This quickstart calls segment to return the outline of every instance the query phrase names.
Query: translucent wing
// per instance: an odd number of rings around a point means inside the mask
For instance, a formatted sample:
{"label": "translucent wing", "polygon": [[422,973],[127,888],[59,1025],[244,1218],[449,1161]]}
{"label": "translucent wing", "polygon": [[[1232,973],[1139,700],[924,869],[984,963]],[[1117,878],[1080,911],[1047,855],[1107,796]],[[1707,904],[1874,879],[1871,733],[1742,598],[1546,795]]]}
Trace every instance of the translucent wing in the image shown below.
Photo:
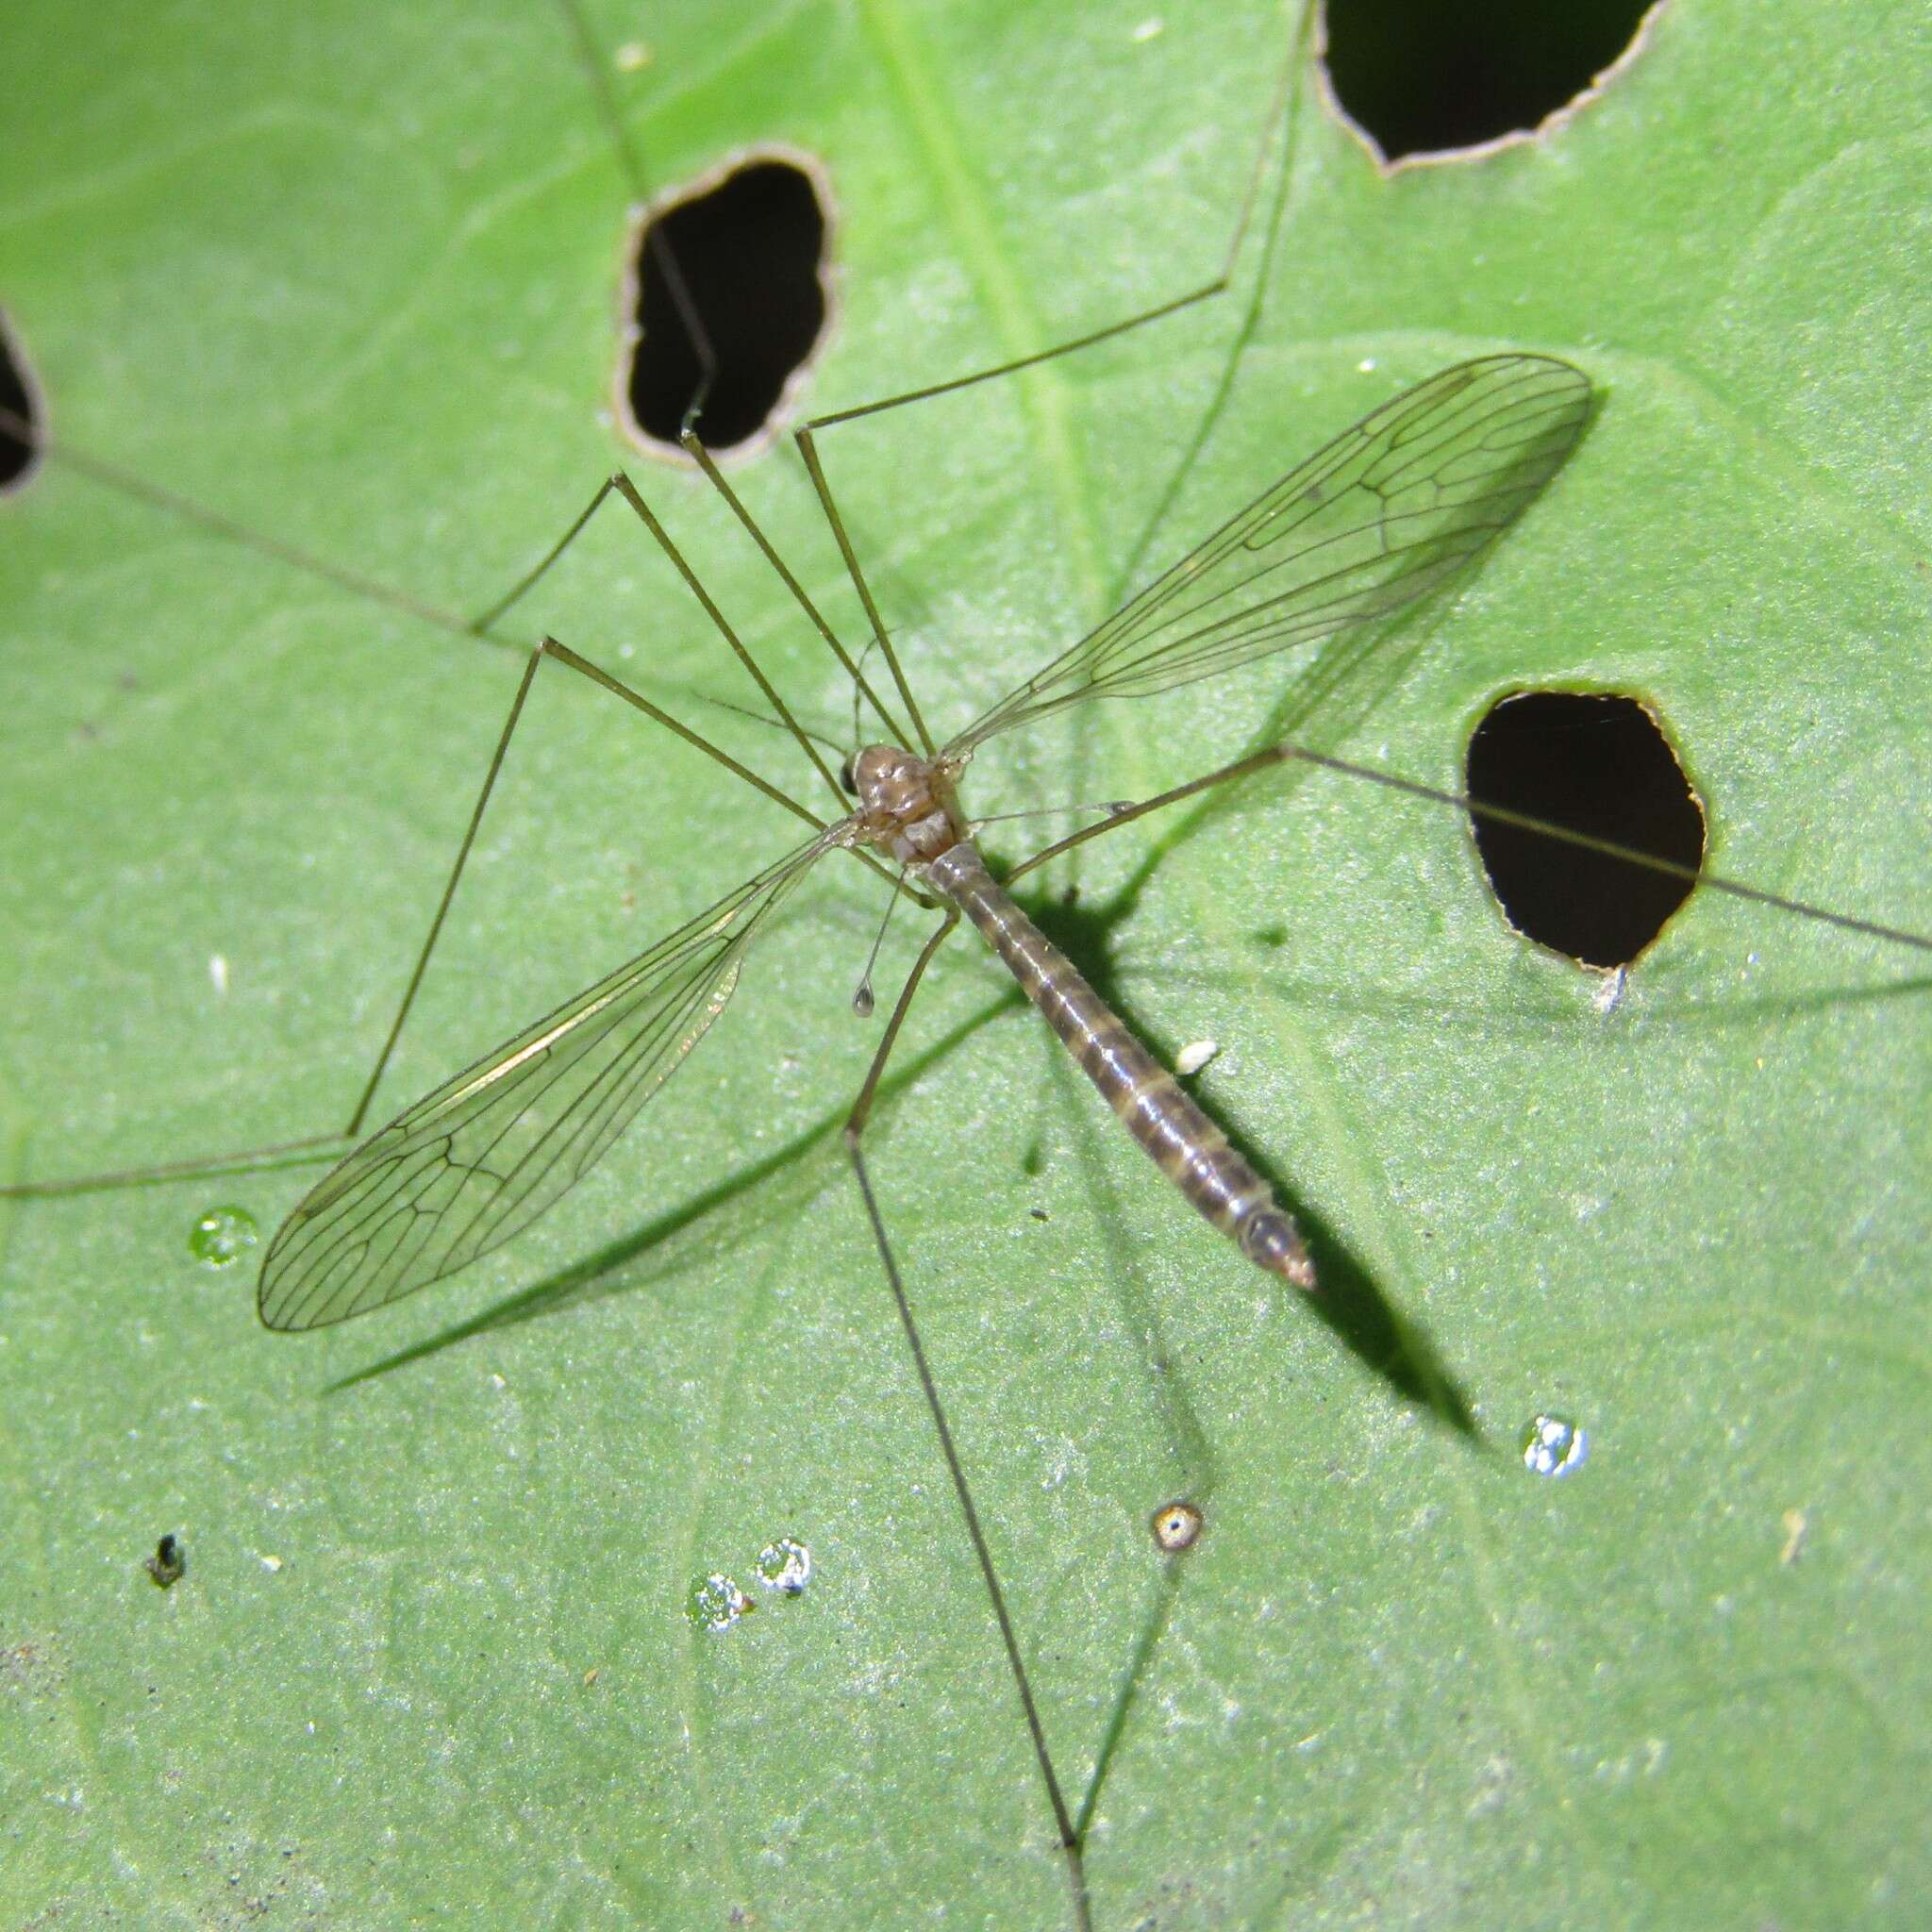
{"label": "translucent wing", "polygon": [[1083,640],[1002,700],[946,748],[961,754],[1001,731],[1089,697],[1149,695],[1391,613],[1433,589],[1503,532],[1541,491],[1572,449],[1588,414],[1591,392],[1588,377],[1565,362],[1528,354],[1483,358],[1446,369],[1372,412],[1281,480]]}
{"label": "translucent wing", "polygon": [[735,990],[742,955],[757,932],[835,837],[826,832],[748,881],[706,912],[412,1106],[341,1162],[291,1214],[267,1252],[258,1290],[260,1319],[273,1330],[314,1329],[386,1305],[462,1267],[517,1234],[582,1177],[676,1068],[722,1011]]}

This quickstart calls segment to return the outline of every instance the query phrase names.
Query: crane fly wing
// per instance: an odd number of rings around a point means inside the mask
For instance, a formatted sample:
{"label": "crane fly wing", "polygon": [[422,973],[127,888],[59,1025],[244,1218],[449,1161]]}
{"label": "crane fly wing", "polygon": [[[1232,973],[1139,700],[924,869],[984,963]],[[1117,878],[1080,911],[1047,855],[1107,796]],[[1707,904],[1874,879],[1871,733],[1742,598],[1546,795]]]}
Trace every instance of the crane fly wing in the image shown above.
{"label": "crane fly wing", "polygon": [[580,1179],[681,1063],[731,998],[745,948],[815,859],[837,841],[825,832],[748,881],[705,912],[413,1105],[348,1157],[302,1201],[280,1228],[265,1258],[257,1299],[261,1319],[273,1330],[322,1327],[390,1303],[466,1265],[519,1232]]}
{"label": "crane fly wing", "polygon": [[1371,412],[1277,483],[1082,640],[1002,700],[946,748],[959,754],[1008,728],[1090,697],[1149,695],[1395,612],[1433,589],[1507,529],[1565,460],[1588,416],[1592,389],[1583,373],[1555,358],[1512,353],[1449,367]]}

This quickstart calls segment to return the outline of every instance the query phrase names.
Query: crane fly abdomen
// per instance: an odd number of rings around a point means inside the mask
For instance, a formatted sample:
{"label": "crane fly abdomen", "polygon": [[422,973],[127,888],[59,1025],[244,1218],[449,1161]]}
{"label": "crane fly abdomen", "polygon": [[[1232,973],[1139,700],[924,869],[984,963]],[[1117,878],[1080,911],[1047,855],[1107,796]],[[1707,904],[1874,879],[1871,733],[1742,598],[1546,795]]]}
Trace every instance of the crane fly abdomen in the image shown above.
{"label": "crane fly abdomen", "polygon": [[980,932],[1136,1140],[1193,1206],[1259,1266],[1307,1291],[1316,1287],[1313,1267],[1293,1222],[1275,1201],[1266,1181],[1229,1145],[1225,1135],[1108,1008],[1067,958],[1039,930],[988,871],[974,842],[962,839],[927,865],[926,878]]}

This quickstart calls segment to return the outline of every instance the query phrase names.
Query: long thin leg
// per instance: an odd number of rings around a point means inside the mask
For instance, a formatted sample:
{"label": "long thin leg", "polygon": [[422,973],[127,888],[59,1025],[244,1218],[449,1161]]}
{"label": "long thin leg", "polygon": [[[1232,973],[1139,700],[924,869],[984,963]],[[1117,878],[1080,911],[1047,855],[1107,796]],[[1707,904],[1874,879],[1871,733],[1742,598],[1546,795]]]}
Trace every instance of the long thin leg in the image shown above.
{"label": "long thin leg", "polygon": [[[958,921],[952,908],[914,963],[845,1126],[844,1140],[883,1268],[995,1617],[1067,1863],[1077,1924],[1085,1930],[1091,1923],[1084,1864],[1084,1830],[1097,1798],[1105,1765],[1098,1770],[1076,1822],[1061,1788],[1006,1598],[951,1427],[932,1373],[865,1162],[861,1141],[882,1074],[914,992],[932,957]],[[1229,284],[1259,190],[1274,125],[1284,108],[1304,36],[1299,33],[1268,118],[1225,258],[1215,279],[1179,297],[1072,341],[962,377],[821,418],[805,425],[794,440],[897,691],[928,755],[934,746],[864,575],[819,457],[813,431],[1036,366],[1135,329],[1221,293]],[[1278,200],[1270,223],[1271,244],[1281,213]],[[763,547],[763,539],[741,508],[739,514]],[[1152,1630],[1142,1641],[1143,1657],[1153,1641]],[[883,708],[867,689],[866,695],[883,716]],[[1190,450],[1208,433],[1204,423]]]}
{"label": "long thin leg", "polygon": [[815,827],[822,829],[824,822],[796,801],[596,665],[547,636],[532,651],[493,753],[449,874],[391,1029],[361,1092],[346,1131],[350,1136],[358,1132],[412,1006],[460,878],[539,666],[548,658],[567,666],[634,707],[706,754],[743,781]]}
{"label": "long thin leg", "polygon": [[912,722],[924,751],[930,756],[937,750],[895,652],[886,635],[885,626],[819,462],[808,425],[797,433],[796,443],[872,629],[874,638],[890,669],[898,695]]}
{"label": "long thin leg", "polygon": [[1291,57],[1284,66],[1265,118],[1256,154],[1239,206],[1232,232],[1216,275],[1193,289],[1061,343],[984,369],[809,419],[799,433],[803,437],[832,426],[980,384],[1068,356],[1174,315],[1227,291],[1257,204],[1274,131],[1284,114],[1300,49],[1306,37],[1309,10],[1305,8]]}
{"label": "long thin leg", "polygon": [[[1194,289],[1067,341],[982,370],[812,419],[797,432],[797,446],[919,742],[929,755],[936,747],[895,653],[827,483],[816,448],[815,431],[1036,367],[1140,328],[1218,296],[1227,291],[1252,223],[1274,135],[1291,96],[1293,74],[1307,37],[1312,8],[1304,4],[1299,26],[1269,108],[1224,253],[1216,275]],[[716,358],[673,253],[655,233],[652,242],[700,363],[700,382],[685,412],[680,441],[755,541],[896,742],[906,742],[905,735],[836,635],[710,460],[693,428],[716,374]],[[621,472],[603,484],[590,504],[537,565],[475,619],[471,627],[482,636],[523,597],[570,546],[612,490],[624,494],[658,541],[758,682],[761,691],[816,764],[820,761],[791,715],[698,584],[626,477]],[[649,197],[645,170],[616,107],[599,48],[575,0],[558,0],[608,137],[636,196]],[[1271,239],[1280,218],[1279,196],[1270,221]],[[1206,435],[1206,423],[1196,431],[1195,445]]]}
{"label": "long thin leg", "polygon": [[[817,830],[825,823],[794,799],[589,659],[547,636],[530,653],[439,900],[392,1022],[347,1124],[340,1135],[313,1137],[260,1150],[75,1179],[0,1186],[0,1198],[50,1195],[248,1169],[281,1157],[302,1158],[304,1148],[338,1147],[359,1132],[420,989],[540,665],[548,658],[579,674],[595,685],[628,703]],[[874,862],[874,869],[891,881],[893,874]],[[320,1152],[313,1158],[332,1158]]]}
{"label": "long thin leg", "polygon": [[[1250,206],[1258,190],[1273,134],[1273,118],[1286,122],[1277,186],[1268,208],[1257,270],[1248,300],[1223,364],[1213,393],[1197,419],[1114,579],[1108,606],[1121,602],[1166,520],[1229,402],[1243,353],[1258,330],[1275,252],[1286,218],[1301,95],[1293,90],[1293,80],[1314,41],[1316,0],[1304,0],[1280,81],[1270,125],[1257,152]],[[1232,275],[1232,254],[1224,279]]]}
{"label": "long thin leg", "polygon": [[864,1159],[861,1141],[887,1062],[925,969],[958,922],[958,912],[951,908],[922,950],[900,993],[883,1037],[843,1129],[843,1138],[889,1286],[994,1614],[1067,1863],[1077,1924],[1085,1932],[1091,1925],[1081,1840],[1057,1773],[1006,1598],[950,1424],[930,1367]]}
{"label": "long thin leg", "polygon": [[193,1160],[172,1162],[77,1177],[0,1184],[0,1199],[39,1199],[120,1190],[191,1178],[214,1178],[275,1170],[280,1167],[334,1162],[345,1151],[352,1137],[340,1132],[303,1138],[267,1147],[238,1151]]}
{"label": "long thin leg", "polygon": [[[740,641],[736,637],[625,473],[619,472],[603,479],[585,507],[538,561],[491,604],[471,620],[468,628],[477,636],[489,636],[497,623],[527,594],[570,548],[611,494],[621,495],[644,523],[748,670],[787,727],[804,743],[805,734]],[[871,703],[893,742],[904,742],[904,732],[828,623],[694,435],[688,430],[682,440],[686,450],[743,526],[865,699]]]}
{"label": "long thin leg", "polygon": [[401,611],[441,630],[460,636],[473,634],[465,619],[399,589],[343,567],[301,547],[256,530],[232,518],[52,436],[11,410],[0,405],[0,428],[28,446],[112,492],[145,505],[191,527],[200,529],[382,608]]}
{"label": "long thin leg", "polygon": [[680,440],[685,449],[754,540],[774,573],[778,575],[854,682],[855,737],[858,703],[861,696],[872,705],[892,742],[905,744],[905,733],[864,676],[860,662],[854,659],[723,475],[695,435],[687,430]]}
{"label": "long thin leg", "polygon": [[809,734],[805,731],[625,473],[619,471],[603,480],[585,508],[540,560],[506,594],[475,620],[471,628],[485,631],[527,593],[569,548],[609,497],[616,494],[630,508],[664,553],[708,618],[753,679],[760,692],[821,775],[835,799],[844,802],[844,794]]}
{"label": "long thin leg", "polygon": [[1063,853],[1146,815],[1257,772],[1290,762],[1304,763],[1358,778],[1406,795],[1549,839],[1557,842],[1823,924],[1920,950],[1932,951],[1932,937],[1842,913],[1523,813],[1285,741],[1266,748],[1146,800],[1121,808],[1103,821],[1053,842],[1014,868],[1008,876],[1008,884]]}
{"label": "long thin leg", "polygon": [[[577,0],[558,0],[593,105],[634,202],[642,205],[652,200],[652,186],[641,152],[625,123],[609,81],[608,63]],[[701,413],[718,375],[717,355],[675,254],[661,232],[661,225],[653,224],[646,239],[698,363],[699,376],[683,414],[683,425],[688,430]]]}
{"label": "long thin leg", "polygon": [[[796,446],[900,697],[928,756],[936,749],[892,646],[824,473],[815,439],[820,430],[1003,377],[1066,357],[1159,321],[1227,291],[1252,221],[1276,128],[1291,98],[1294,74],[1309,36],[1313,0],[1307,0],[1265,119],[1228,243],[1216,275],[1192,290],[1067,341],[972,373],[810,419],[794,433]],[[1191,441],[1161,500],[1170,500],[1226,398],[1224,382]],[[1284,161],[1282,186],[1269,217],[1268,248],[1271,253],[1286,199],[1287,169]],[[1258,318],[1259,291],[1243,324],[1243,341]]]}
{"label": "long thin leg", "polygon": [[[399,611],[450,636],[524,652],[529,648],[525,638],[507,636],[496,625],[562,556],[607,497],[617,491],[616,478],[605,478],[590,502],[540,560],[488,608],[470,617],[428,603],[398,588],[337,564],[317,554],[256,530],[222,513],[51,436],[16,413],[0,405],[0,430],[14,436],[37,452],[108,490],[380,608]],[[687,693],[693,701],[738,712],[806,739],[811,736],[788,713],[779,719],[696,691]]]}

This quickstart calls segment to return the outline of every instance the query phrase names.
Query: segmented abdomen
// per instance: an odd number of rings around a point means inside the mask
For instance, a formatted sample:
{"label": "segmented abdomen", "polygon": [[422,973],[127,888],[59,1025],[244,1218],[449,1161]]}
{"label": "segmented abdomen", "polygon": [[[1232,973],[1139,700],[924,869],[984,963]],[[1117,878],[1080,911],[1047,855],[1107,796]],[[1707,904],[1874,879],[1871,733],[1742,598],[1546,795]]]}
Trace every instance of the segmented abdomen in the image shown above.
{"label": "segmented abdomen", "polygon": [[929,865],[927,877],[978,929],[1133,1135],[1191,1204],[1241,1248],[1251,1260],[1307,1290],[1316,1286],[1313,1269],[1293,1222],[1275,1202],[1266,1182],[1229,1146],[1225,1136],[1101,1000],[1069,959],[1038,929],[990,874],[973,842],[963,840]]}

